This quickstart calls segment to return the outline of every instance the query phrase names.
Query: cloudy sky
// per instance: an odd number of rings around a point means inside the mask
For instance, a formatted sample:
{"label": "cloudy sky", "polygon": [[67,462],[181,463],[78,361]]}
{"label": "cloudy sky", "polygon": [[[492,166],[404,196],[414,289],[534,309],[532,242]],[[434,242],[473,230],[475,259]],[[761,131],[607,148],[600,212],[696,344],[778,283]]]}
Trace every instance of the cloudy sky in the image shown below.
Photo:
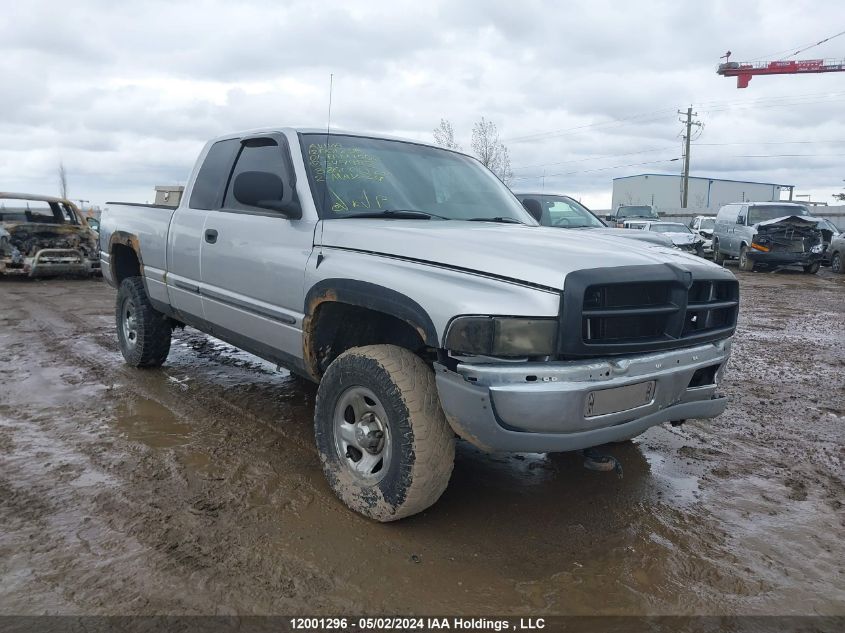
{"label": "cloudy sky", "polygon": [[[841,0],[817,0],[810,5],[792,0],[685,2],[587,0],[562,2],[470,0],[455,2],[228,1],[146,2],[5,0],[0,23],[0,189],[57,194],[57,164],[63,160],[69,174],[70,197],[101,204],[108,200],[150,201],[155,184],[183,184],[205,139],[234,130],[275,125],[325,126],[329,75],[334,74],[333,127],[389,133],[427,141],[442,116],[451,120],[465,149],[473,122],[483,116],[495,123],[511,154],[517,186],[537,189],[545,172],[545,189],[567,193],[598,209],[609,207],[612,178],[643,172],[679,172],[682,139],[676,110],[692,105],[703,125],[692,151],[692,174],[793,184],[798,192],[826,202],[845,185],[845,74],[756,77],[745,91],[714,73],[720,55],[730,48],[734,61],[781,57],[845,29]],[[798,57],[845,57],[845,35]]]}

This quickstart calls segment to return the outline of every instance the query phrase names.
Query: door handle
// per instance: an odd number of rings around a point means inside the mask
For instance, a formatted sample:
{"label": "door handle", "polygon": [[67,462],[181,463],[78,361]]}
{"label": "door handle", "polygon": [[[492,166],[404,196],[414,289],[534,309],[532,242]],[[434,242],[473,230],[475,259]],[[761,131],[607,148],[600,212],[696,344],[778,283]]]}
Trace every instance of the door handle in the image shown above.
{"label": "door handle", "polygon": [[205,232],[205,241],[210,244],[214,244],[217,240],[218,234],[217,230],[211,229],[207,229]]}

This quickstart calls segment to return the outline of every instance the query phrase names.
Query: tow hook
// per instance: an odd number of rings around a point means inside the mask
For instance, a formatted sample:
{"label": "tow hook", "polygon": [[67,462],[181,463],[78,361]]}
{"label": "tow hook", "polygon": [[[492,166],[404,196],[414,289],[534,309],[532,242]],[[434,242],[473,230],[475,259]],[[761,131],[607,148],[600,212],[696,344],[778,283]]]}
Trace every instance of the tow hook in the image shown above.
{"label": "tow hook", "polygon": [[620,462],[612,456],[600,452],[594,448],[587,448],[580,452],[585,459],[583,466],[590,470],[602,472],[607,472],[614,471],[620,479],[623,477],[623,470]]}

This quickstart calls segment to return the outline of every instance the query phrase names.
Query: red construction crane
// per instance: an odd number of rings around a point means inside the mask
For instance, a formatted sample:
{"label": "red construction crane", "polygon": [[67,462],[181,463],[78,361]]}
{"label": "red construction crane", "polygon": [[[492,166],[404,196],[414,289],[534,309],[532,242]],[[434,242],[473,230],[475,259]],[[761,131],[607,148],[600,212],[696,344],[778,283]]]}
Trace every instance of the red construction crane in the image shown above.
{"label": "red construction crane", "polygon": [[838,72],[845,71],[845,59],[786,60],[780,61],[734,62],[729,62],[730,51],[723,57],[727,60],[718,66],[717,74],[728,77],[737,77],[737,88],[746,88],[754,75],[794,74]]}

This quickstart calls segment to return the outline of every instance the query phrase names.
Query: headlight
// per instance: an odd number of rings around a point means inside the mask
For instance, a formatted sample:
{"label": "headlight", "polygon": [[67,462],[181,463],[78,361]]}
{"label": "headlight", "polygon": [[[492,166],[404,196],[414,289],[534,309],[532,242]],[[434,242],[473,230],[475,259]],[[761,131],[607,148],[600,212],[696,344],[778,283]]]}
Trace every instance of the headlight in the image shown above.
{"label": "headlight", "polygon": [[548,356],[554,353],[557,334],[557,323],[556,319],[476,316],[456,317],[450,325],[445,338],[445,347],[452,351],[470,354],[508,357],[531,356]]}
{"label": "headlight", "polygon": [[811,253],[818,254],[818,253],[822,253],[825,249],[825,244],[816,244],[818,245],[814,245],[811,249]]}

